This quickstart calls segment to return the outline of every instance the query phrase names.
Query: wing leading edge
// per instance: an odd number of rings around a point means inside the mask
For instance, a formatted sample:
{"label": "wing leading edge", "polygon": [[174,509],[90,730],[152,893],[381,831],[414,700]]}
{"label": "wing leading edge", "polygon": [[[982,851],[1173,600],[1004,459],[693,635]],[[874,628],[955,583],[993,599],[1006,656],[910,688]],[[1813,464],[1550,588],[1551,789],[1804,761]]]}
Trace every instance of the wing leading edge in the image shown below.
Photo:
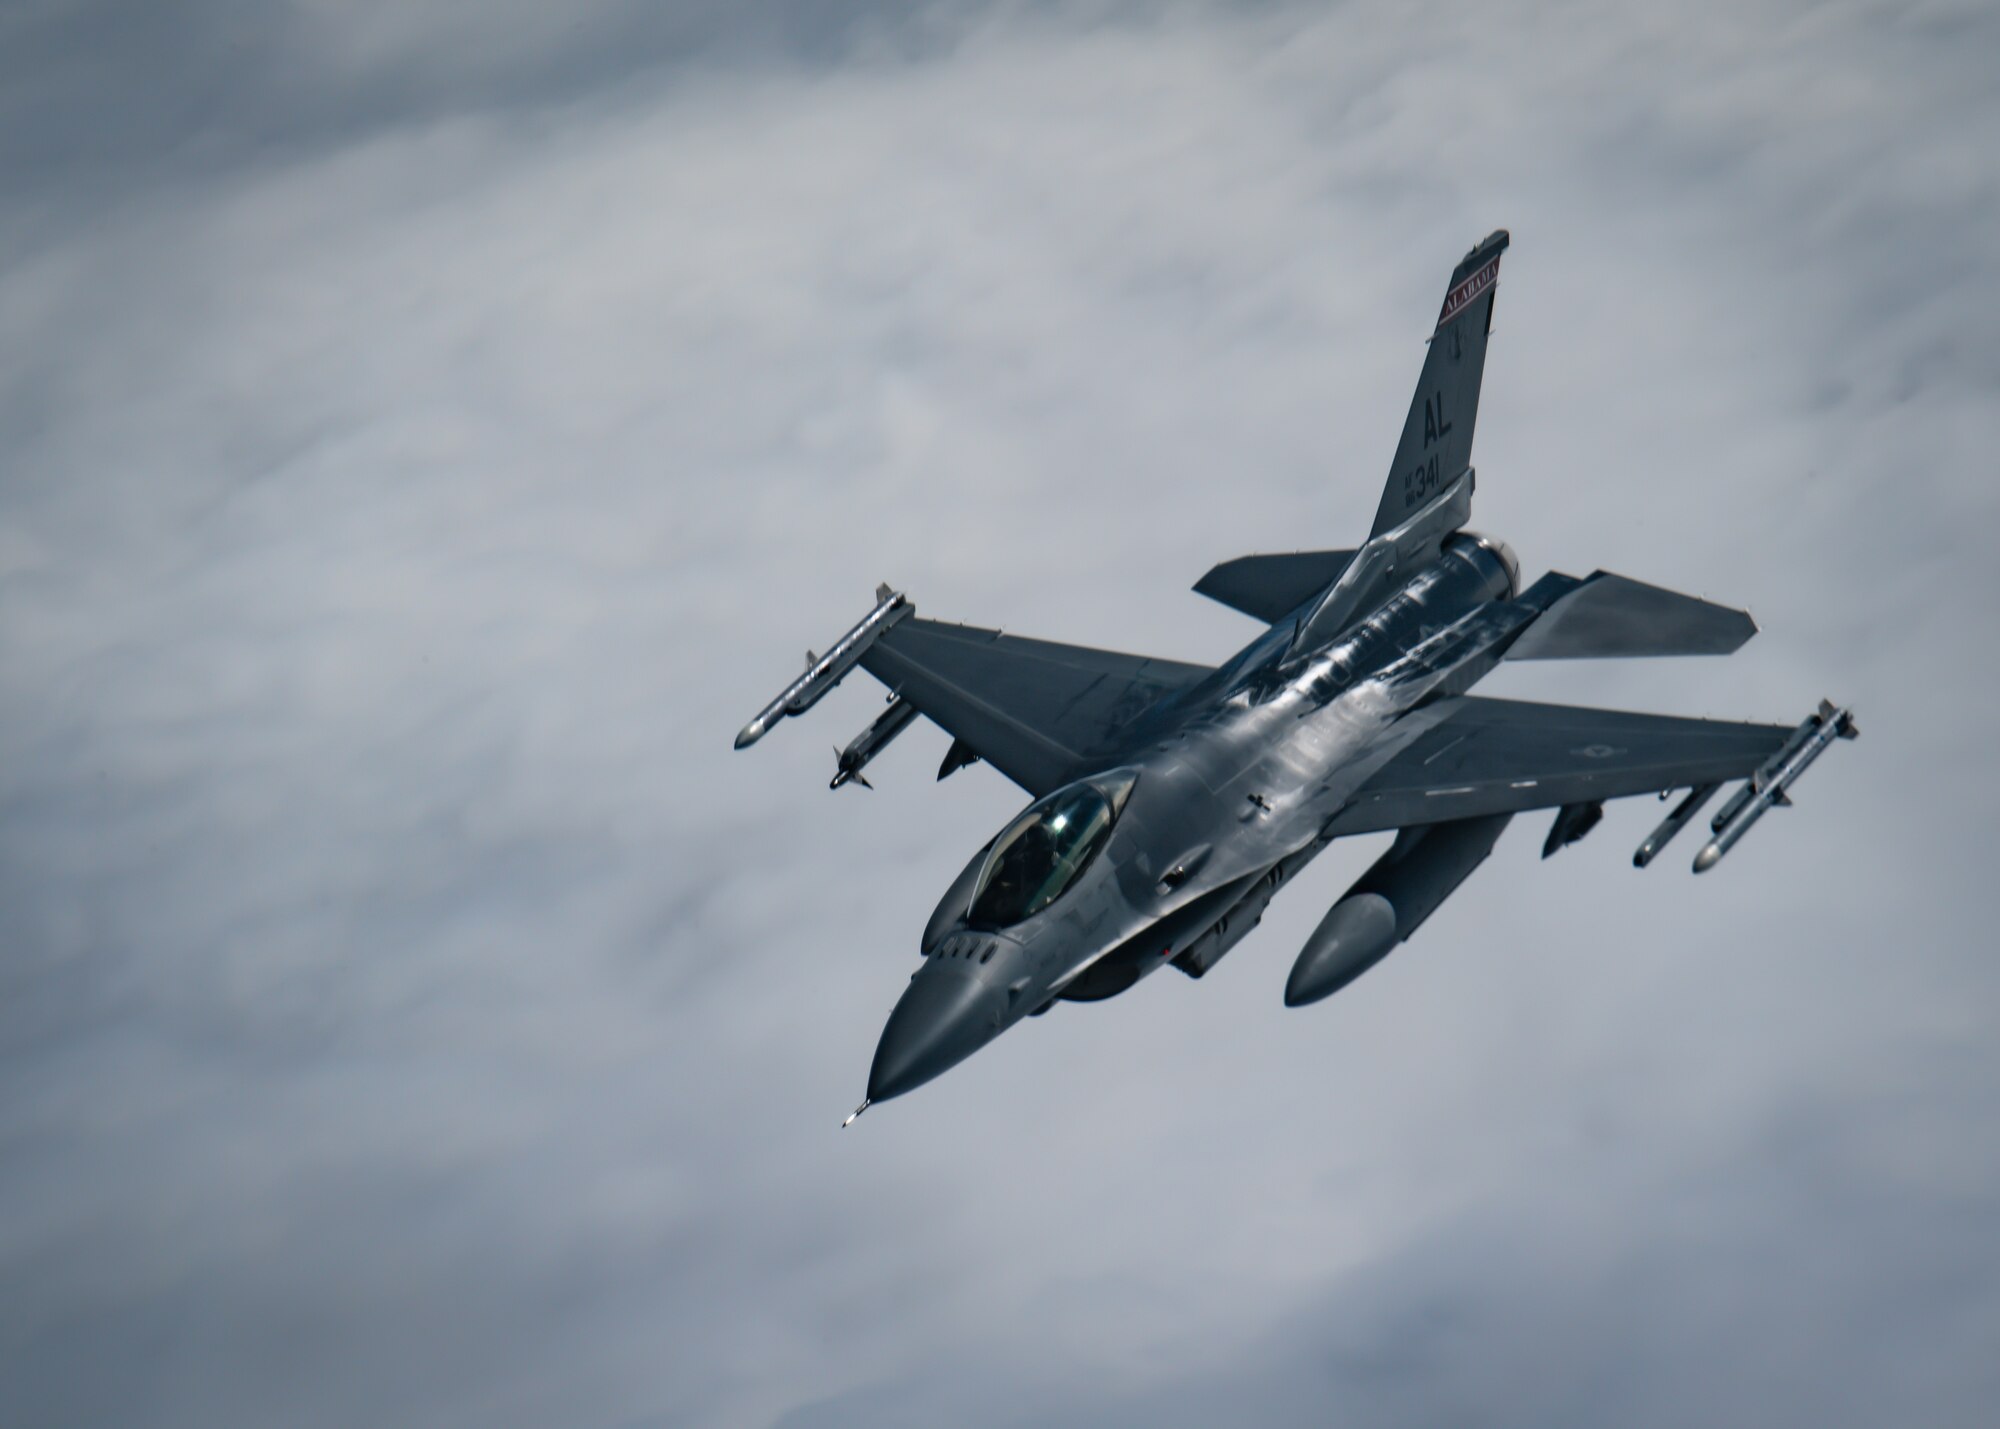
{"label": "wing leading edge", "polygon": [[1346,835],[1397,829],[1489,814],[1512,813],[1717,783],[1748,776],[1793,733],[1788,726],[1730,722],[1466,696],[1440,702],[1443,717],[1373,775],[1327,829],[1331,835]]}

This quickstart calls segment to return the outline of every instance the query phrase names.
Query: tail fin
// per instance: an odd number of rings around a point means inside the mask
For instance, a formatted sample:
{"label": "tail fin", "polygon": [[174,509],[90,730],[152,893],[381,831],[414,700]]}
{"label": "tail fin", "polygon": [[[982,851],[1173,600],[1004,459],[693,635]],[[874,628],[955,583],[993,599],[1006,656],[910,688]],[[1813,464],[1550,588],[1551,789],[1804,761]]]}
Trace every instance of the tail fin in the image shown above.
{"label": "tail fin", "polygon": [[1371,538],[1398,525],[1450,486],[1469,466],[1476,415],[1500,256],[1510,243],[1507,231],[1498,229],[1467,254],[1454,270],[1371,532]]}

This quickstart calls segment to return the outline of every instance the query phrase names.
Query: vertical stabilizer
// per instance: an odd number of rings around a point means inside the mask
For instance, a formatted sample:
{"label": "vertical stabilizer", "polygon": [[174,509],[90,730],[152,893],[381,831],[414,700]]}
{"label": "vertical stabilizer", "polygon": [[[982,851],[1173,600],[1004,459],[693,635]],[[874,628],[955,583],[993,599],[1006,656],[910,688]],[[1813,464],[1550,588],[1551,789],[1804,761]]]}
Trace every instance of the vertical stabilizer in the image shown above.
{"label": "vertical stabilizer", "polygon": [[1371,532],[1371,537],[1395,527],[1446,489],[1468,469],[1500,257],[1510,242],[1506,230],[1497,230],[1469,252],[1454,270]]}

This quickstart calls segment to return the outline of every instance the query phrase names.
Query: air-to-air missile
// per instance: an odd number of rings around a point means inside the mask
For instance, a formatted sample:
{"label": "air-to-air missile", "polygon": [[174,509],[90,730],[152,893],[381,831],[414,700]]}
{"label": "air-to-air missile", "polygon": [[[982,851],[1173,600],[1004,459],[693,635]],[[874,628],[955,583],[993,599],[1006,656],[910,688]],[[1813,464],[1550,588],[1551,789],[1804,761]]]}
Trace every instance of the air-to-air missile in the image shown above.
{"label": "air-to-air missile", "polygon": [[865,788],[873,787],[860,771],[917,717],[918,711],[913,703],[901,697],[893,697],[889,706],[842,750],[837,751],[837,770],[828,788],[837,789],[851,781]]}
{"label": "air-to-air missile", "polygon": [[884,584],[877,588],[877,606],[821,656],[808,651],[806,671],[743,727],[735,739],[735,748],[740,750],[758,741],[779,719],[804,713],[842,680],[871,645],[886,632],[915,611],[907,597]]}
{"label": "air-to-air missile", "polygon": [[[1633,860],[1635,867],[1644,868],[1686,826],[1721,787],[1719,783],[1708,783],[1694,787],[1653,831],[1635,852]],[[1668,796],[1663,792],[1662,799]]]}
{"label": "air-to-air missile", "polygon": [[1759,768],[1719,812],[1711,824],[1713,836],[1697,855],[1692,866],[1697,874],[1714,866],[1763,814],[1774,805],[1792,803],[1786,791],[1835,739],[1852,739],[1859,733],[1850,711],[1823,699],[1817,712],[1807,717],[1772,758]]}

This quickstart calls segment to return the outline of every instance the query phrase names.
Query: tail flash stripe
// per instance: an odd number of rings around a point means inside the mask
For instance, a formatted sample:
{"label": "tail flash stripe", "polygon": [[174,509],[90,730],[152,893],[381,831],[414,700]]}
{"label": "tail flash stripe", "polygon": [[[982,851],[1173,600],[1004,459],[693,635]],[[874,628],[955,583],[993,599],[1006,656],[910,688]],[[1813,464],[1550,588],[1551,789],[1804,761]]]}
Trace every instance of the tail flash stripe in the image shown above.
{"label": "tail flash stripe", "polygon": [[1444,300],[1437,326],[1441,329],[1475,299],[1486,292],[1496,281],[1500,258],[1497,253],[1486,264],[1453,287]]}

